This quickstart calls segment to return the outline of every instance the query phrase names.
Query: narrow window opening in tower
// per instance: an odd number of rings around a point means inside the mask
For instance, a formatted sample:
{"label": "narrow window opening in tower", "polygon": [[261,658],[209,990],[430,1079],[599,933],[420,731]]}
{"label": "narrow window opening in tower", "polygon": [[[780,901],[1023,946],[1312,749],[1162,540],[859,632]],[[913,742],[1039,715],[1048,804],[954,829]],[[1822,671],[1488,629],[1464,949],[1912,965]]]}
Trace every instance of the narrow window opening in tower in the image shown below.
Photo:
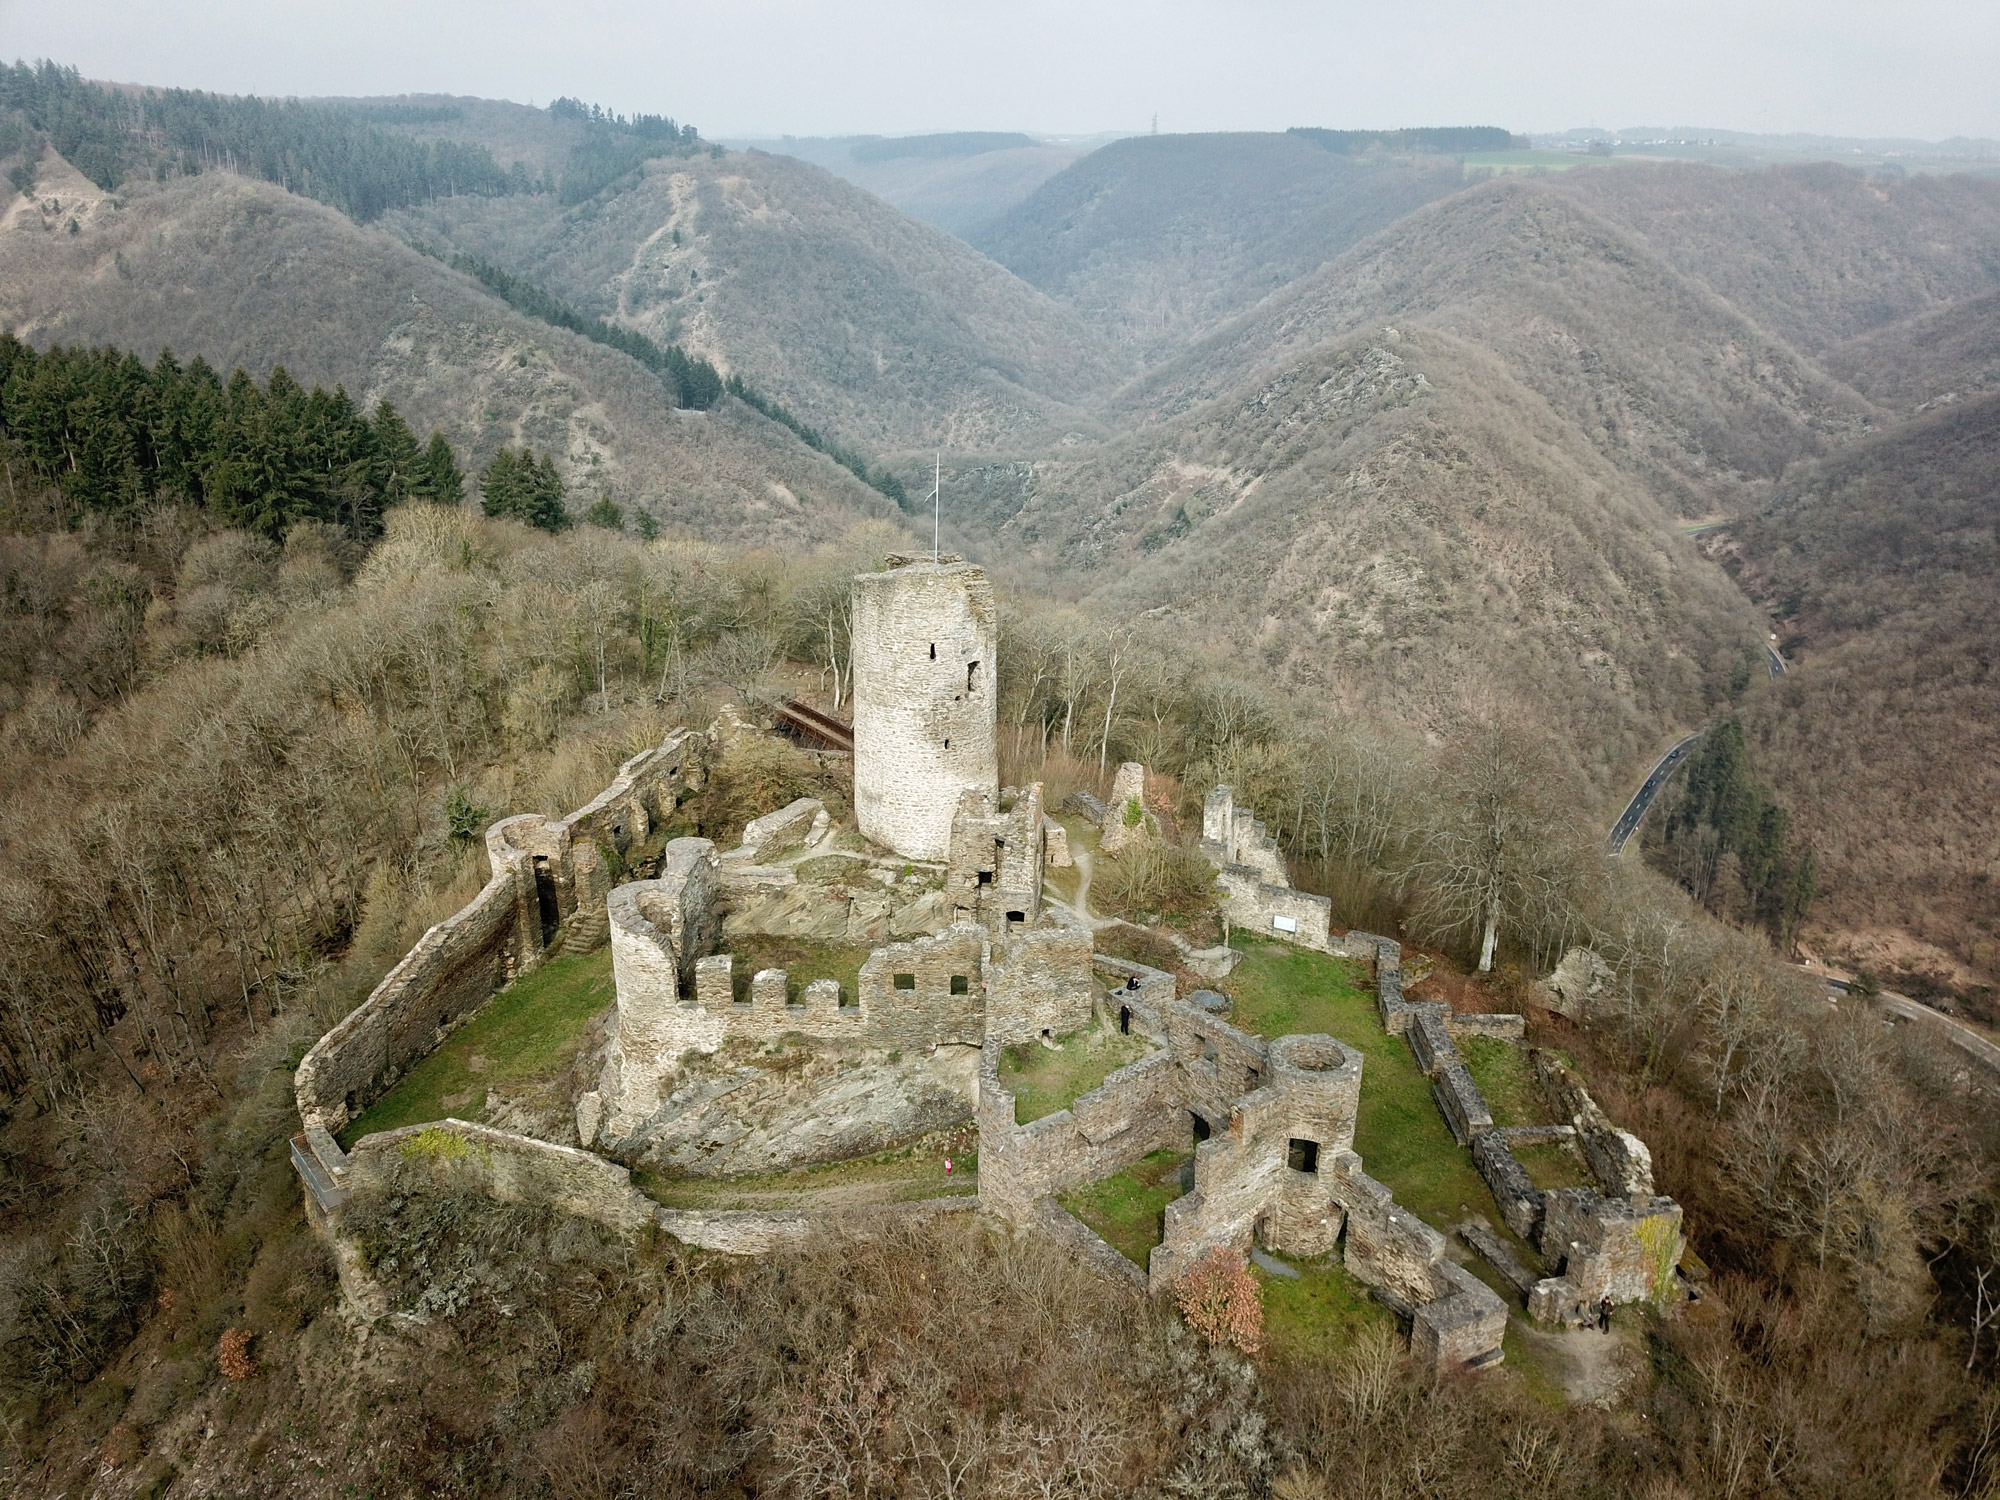
{"label": "narrow window opening in tower", "polygon": [[968,664],[967,669],[967,675],[966,690],[968,695],[976,693],[978,689],[979,671],[979,663],[975,661]]}
{"label": "narrow window opening in tower", "polygon": [[951,743],[950,739],[946,738],[943,743],[944,749],[949,750]]}
{"label": "narrow window opening in tower", "polygon": [[930,643],[930,659],[936,660],[937,656],[937,648],[935,643]]}

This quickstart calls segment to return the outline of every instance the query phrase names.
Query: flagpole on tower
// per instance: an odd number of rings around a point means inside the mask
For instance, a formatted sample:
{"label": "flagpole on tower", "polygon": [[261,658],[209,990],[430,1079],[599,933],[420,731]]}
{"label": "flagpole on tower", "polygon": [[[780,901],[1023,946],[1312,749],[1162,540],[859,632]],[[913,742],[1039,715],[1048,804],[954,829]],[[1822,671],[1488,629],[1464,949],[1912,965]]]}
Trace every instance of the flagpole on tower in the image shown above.
{"label": "flagpole on tower", "polygon": [[939,546],[941,530],[941,455],[934,450],[934,565],[938,563],[940,558]]}

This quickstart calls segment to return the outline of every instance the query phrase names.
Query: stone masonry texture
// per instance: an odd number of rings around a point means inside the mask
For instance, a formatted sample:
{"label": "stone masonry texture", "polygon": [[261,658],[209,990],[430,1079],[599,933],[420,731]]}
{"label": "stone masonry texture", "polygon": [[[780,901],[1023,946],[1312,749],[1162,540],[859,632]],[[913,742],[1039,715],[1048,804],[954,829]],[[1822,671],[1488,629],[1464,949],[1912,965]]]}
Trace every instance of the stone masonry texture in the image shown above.
{"label": "stone masonry texture", "polygon": [[948,857],[953,819],[964,791],[998,794],[995,736],[997,616],[992,589],[983,570],[973,565],[917,563],[855,578],[853,587],[854,753],[855,809],[862,834],[910,859],[942,863]]}

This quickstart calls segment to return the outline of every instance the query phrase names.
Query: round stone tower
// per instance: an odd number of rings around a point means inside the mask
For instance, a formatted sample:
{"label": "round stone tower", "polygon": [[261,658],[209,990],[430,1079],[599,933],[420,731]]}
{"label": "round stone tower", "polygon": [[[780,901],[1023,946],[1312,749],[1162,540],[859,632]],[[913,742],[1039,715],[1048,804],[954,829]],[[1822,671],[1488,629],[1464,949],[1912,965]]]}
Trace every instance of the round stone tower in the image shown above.
{"label": "round stone tower", "polygon": [[992,589],[983,569],[966,563],[923,561],[855,577],[853,588],[853,681],[855,804],[860,832],[908,858],[941,863],[948,855],[953,817],[964,791],[998,792],[995,734],[997,615]]}

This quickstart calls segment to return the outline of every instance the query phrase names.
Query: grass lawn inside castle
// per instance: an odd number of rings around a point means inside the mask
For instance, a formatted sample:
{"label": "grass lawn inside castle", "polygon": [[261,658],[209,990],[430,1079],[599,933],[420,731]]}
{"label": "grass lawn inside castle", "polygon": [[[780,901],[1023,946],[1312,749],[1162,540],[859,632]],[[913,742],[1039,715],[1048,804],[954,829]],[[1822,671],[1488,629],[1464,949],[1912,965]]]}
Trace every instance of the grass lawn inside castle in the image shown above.
{"label": "grass lawn inside castle", "polygon": [[1069,1107],[1083,1095],[1099,1087],[1113,1072],[1148,1055],[1154,1048],[1143,1036],[1123,1033],[1099,1019],[1086,1029],[1057,1038],[1055,1049],[1035,1042],[1007,1046],[1001,1054],[1000,1073],[1002,1085],[1015,1095],[1015,1123],[1026,1124]]}
{"label": "grass lawn inside castle", "polygon": [[448,1118],[477,1120],[492,1084],[550,1077],[569,1067],[582,1044],[590,1020],[615,1002],[611,951],[607,946],[587,955],[555,957],[499,993],[338,1134],[344,1148],[370,1133]]}
{"label": "grass lawn inside castle", "polygon": [[[1407,1044],[1382,1030],[1366,965],[1268,940],[1232,933],[1232,943],[1246,954],[1232,975],[1220,985],[1233,999],[1231,1023],[1269,1039],[1293,1033],[1323,1033],[1360,1050],[1365,1057],[1354,1147],[1369,1174],[1392,1189],[1397,1203],[1446,1233],[1476,1210],[1505,1238],[1511,1238],[1468,1150],[1457,1145]],[[1491,1082],[1496,1124],[1534,1123],[1525,1056],[1519,1048],[1481,1038],[1465,1049],[1483,1093]],[[1500,1119],[1502,1105],[1522,1118]]]}
{"label": "grass lawn inside castle", "polygon": [[1148,1265],[1151,1251],[1164,1240],[1164,1208],[1186,1191],[1193,1151],[1155,1151],[1123,1170],[1058,1197],[1060,1204],[1113,1248],[1143,1268]]}

